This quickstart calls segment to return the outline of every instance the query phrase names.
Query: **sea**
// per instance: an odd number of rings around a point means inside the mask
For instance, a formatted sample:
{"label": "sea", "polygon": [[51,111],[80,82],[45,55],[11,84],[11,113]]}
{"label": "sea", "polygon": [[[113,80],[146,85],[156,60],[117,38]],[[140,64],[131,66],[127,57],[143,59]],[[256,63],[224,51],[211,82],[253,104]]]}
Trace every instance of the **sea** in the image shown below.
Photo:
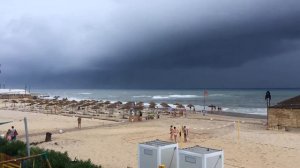
{"label": "sea", "polygon": [[176,107],[172,104],[179,103],[184,105],[191,104],[195,105],[196,110],[210,110],[209,105],[214,105],[222,108],[223,111],[232,112],[263,115],[266,115],[267,111],[265,97],[266,91],[270,91],[272,96],[271,105],[274,105],[281,101],[295,96],[300,95],[300,89],[206,89],[207,93],[204,97],[204,89],[189,89],[183,90],[179,89],[175,90],[139,90],[129,89],[125,90],[119,89],[37,89],[32,91],[32,93],[45,96],[47,98],[52,98],[55,96],[59,96],[59,98],[67,98],[70,100],[84,100],[88,99],[97,100],[121,101],[124,102],[133,101],[137,102],[142,101],[146,105],[150,102],[160,103],[165,102],[172,106],[170,107]]}

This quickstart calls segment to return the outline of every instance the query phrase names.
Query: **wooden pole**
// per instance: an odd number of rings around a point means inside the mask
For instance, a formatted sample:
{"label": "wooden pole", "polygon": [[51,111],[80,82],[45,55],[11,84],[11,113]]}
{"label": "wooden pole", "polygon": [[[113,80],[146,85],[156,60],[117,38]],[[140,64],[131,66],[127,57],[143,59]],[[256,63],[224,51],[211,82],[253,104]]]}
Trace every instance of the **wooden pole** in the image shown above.
{"label": "wooden pole", "polygon": [[204,112],[205,110],[205,96],[206,98],[205,89],[203,93],[204,99]]}
{"label": "wooden pole", "polygon": [[239,144],[240,138],[240,120],[238,120],[237,123],[237,140]]}
{"label": "wooden pole", "polygon": [[[26,141],[27,155],[29,158],[30,154],[30,150],[29,137],[28,132],[27,119],[28,118],[24,117],[25,132]],[[25,163],[25,167],[28,167],[28,163],[29,164],[26,159]]]}
{"label": "wooden pole", "polygon": [[180,147],[183,148],[183,142],[182,138],[184,134],[183,135],[182,124],[180,127],[181,136],[180,137]]}
{"label": "wooden pole", "polygon": [[24,117],[25,132],[26,141],[27,153],[28,158],[30,155],[30,150],[29,137],[28,132],[27,119],[28,118]]}

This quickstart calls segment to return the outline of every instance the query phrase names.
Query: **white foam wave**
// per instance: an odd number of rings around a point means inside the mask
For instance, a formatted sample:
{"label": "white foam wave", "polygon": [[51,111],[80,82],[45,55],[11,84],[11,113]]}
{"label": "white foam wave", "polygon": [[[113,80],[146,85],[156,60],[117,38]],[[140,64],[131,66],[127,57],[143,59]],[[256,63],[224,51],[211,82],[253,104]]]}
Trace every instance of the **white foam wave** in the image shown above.
{"label": "white foam wave", "polygon": [[85,100],[87,99],[83,99],[72,97],[68,97],[68,100],[72,101],[73,100],[78,101]]}
{"label": "white foam wave", "polygon": [[83,93],[79,93],[77,94],[84,95],[90,95],[94,93],[84,92]]}
{"label": "white foam wave", "polygon": [[267,113],[267,109],[265,108],[223,108],[224,111],[232,112],[241,113],[255,114],[266,115]]}
{"label": "white foam wave", "polygon": [[213,97],[226,97],[230,95],[220,94],[208,94],[208,96]]}
{"label": "white foam wave", "polygon": [[169,99],[169,97],[167,96],[153,96],[152,99]]}
{"label": "white foam wave", "polygon": [[25,94],[25,90],[23,89],[0,89],[0,94]]}
{"label": "white foam wave", "polygon": [[179,99],[184,99],[197,98],[201,96],[195,95],[155,95],[157,96],[153,96],[152,99],[176,99],[174,98]]}
{"label": "white foam wave", "polygon": [[196,98],[201,96],[193,95],[169,95],[169,97],[174,98]]}
{"label": "white foam wave", "polygon": [[153,96],[139,95],[141,96],[132,96],[135,98],[148,98]]}

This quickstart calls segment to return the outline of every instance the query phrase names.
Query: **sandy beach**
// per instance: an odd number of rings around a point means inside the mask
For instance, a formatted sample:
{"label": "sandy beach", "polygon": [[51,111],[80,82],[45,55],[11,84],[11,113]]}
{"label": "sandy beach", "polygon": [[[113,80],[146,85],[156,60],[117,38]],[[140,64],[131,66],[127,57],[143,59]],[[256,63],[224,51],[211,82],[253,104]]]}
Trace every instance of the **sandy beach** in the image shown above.
{"label": "sandy beach", "polygon": [[[24,126],[22,119],[26,116],[29,122],[30,142],[36,142],[43,141],[45,137],[45,132],[52,132],[52,142],[38,144],[39,147],[65,152],[66,150],[72,158],[85,159],[89,159],[96,164],[100,164],[105,168],[116,168],[137,167],[137,149],[138,143],[154,139],[169,140],[169,126],[174,125],[178,126],[183,125],[187,125],[190,131],[189,140],[187,143],[180,143],[180,147],[187,147],[197,145],[213,148],[223,149],[225,154],[225,168],[284,168],[282,167],[292,168],[298,167],[300,163],[299,157],[300,153],[300,133],[296,130],[288,131],[266,130],[264,124],[265,120],[261,119],[241,118],[228,116],[212,115],[203,116],[198,114],[191,114],[186,118],[182,117],[178,118],[172,118],[166,115],[159,119],[133,123],[125,122],[117,122],[92,119],[83,119],[82,124],[82,129],[77,129],[77,118],[64,116],[4,110],[0,110],[0,119],[14,121],[10,124],[0,125],[0,130],[2,135],[13,124],[19,132],[19,139],[24,140]],[[240,129],[240,138],[237,137],[236,125],[234,121],[241,120]],[[61,129],[65,132],[61,134],[57,131]]]}

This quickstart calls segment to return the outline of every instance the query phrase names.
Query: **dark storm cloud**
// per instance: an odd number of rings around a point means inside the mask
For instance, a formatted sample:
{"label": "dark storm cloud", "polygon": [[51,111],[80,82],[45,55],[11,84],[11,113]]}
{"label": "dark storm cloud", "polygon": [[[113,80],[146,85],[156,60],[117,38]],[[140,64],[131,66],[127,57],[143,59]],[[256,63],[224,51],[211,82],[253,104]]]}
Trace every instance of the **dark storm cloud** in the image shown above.
{"label": "dark storm cloud", "polygon": [[[46,87],[126,87],[130,88],[145,87],[221,87],[261,87],[266,86],[259,82],[249,85],[249,81],[260,81],[264,74],[256,75],[253,66],[267,64],[271,67],[275,65],[274,59],[281,63],[288,57],[296,60],[300,45],[300,2],[296,0],[283,1],[279,0],[247,0],[243,1],[231,0],[218,1],[214,0],[191,0],[187,1],[167,0],[155,0],[146,3],[138,0],[108,1],[89,1],[89,3],[78,1],[53,1],[43,2],[31,0],[27,2],[9,1],[0,1],[0,55],[3,73],[1,77],[11,83],[32,83]],[[300,81],[292,82],[292,78],[288,78],[281,86],[300,84]],[[216,84],[217,78],[228,83]],[[199,75],[203,76],[206,80],[194,78]],[[291,70],[285,73],[295,74],[295,70]],[[235,83],[227,81],[240,79]],[[244,78],[245,74],[251,78]],[[273,81],[278,80],[274,76]],[[211,75],[216,78],[210,79]]]}
{"label": "dark storm cloud", "polygon": [[[214,68],[222,68],[238,66],[252,60],[278,56],[283,53],[287,53],[299,50],[300,34],[300,9],[298,13],[291,13],[290,17],[271,20],[264,18],[253,18],[253,20],[247,20],[247,23],[235,23],[219,27],[212,30],[208,30],[204,36],[201,32],[201,25],[195,31],[189,32],[175,32],[158,37],[152,41],[145,41],[138,44],[134,48],[130,48],[118,54],[127,56],[116,60],[111,60],[111,64],[119,63],[118,66],[127,68],[133,66],[147,68],[159,68],[164,69],[175,68],[187,68],[203,66]],[[258,23],[263,23],[263,25],[255,25]]]}

